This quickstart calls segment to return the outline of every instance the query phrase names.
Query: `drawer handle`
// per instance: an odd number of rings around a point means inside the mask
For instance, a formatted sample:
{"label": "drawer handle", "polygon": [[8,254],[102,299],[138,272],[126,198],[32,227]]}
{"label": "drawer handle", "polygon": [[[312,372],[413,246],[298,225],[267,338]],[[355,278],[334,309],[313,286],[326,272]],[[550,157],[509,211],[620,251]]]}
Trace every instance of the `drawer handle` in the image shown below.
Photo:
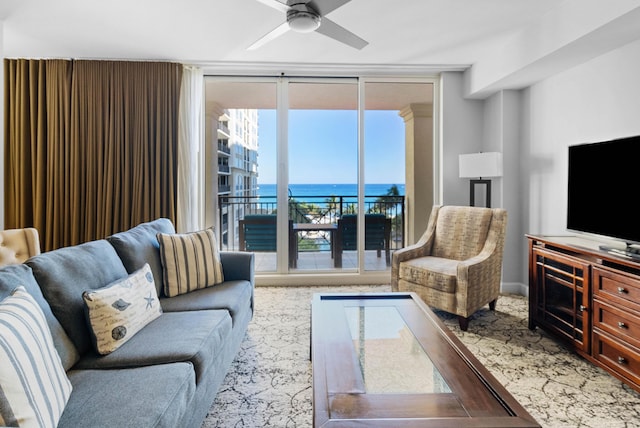
{"label": "drawer handle", "polygon": [[580,305],[579,308],[580,312],[582,312],[586,311],[587,307],[583,305]]}
{"label": "drawer handle", "polygon": [[627,291],[624,287],[617,287],[618,294],[619,293],[623,294],[627,293]]}
{"label": "drawer handle", "polygon": [[621,356],[619,356],[618,359],[617,358],[619,364],[625,364],[627,362],[626,358],[625,358]]}
{"label": "drawer handle", "polygon": [[623,322],[620,321],[617,323],[619,328],[624,329],[628,328],[628,326]]}

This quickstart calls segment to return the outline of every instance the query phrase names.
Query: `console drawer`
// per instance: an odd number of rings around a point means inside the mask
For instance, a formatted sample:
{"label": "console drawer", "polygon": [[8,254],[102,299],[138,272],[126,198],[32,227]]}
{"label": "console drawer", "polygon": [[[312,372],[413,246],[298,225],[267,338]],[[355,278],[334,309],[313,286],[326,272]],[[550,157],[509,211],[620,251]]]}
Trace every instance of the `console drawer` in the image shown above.
{"label": "console drawer", "polygon": [[627,346],[603,332],[594,330],[593,335],[593,357],[613,371],[630,380],[637,385],[640,384],[640,354],[639,349]]}
{"label": "console drawer", "polygon": [[607,301],[614,302],[640,312],[640,277],[634,275],[611,271],[599,266],[593,266],[592,272],[593,274],[592,284],[594,296]]}
{"label": "console drawer", "polygon": [[605,331],[613,336],[640,349],[640,314],[631,312],[628,308],[622,309],[594,299],[593,308],[593,324],[594,328],[598,328]]}

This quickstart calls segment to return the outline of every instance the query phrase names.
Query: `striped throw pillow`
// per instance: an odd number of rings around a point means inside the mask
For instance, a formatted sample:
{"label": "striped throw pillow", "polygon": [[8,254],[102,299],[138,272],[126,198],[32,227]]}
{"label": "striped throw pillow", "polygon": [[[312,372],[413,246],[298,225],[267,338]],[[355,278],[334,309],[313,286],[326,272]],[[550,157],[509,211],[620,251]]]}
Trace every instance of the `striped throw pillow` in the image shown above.
{"label": "striped throw pillow", "polygon": [[0,302],[0,378],[0,425],[26,427],[56,427],[72,391],[72,387],[53,344],[53,339],[42,310],[24,287],[20,286]]}
{"label": "striped throw pillow", "polygon": [[201,231],[183,234],[165,234],[161,233],[157,235],[160,246],[160,252],[164,277],[164,291],[166,296],[171,297],[187,293],[191,291],[208,287],[218,284],[224,281],[222,266],[214,232],[212,228]]}
{"label": "striped throw pillow", "polygon": [[160,316],[163,312],[159,302],[153,276],[149,264],[145,263],[143,267],[123,279],[99,289],[85,291],[82,296],[86,308],[85,312],[91,333],[94,346],[97,352],[102,355],[106,355],[116,350],[130,339],[145,326]]}

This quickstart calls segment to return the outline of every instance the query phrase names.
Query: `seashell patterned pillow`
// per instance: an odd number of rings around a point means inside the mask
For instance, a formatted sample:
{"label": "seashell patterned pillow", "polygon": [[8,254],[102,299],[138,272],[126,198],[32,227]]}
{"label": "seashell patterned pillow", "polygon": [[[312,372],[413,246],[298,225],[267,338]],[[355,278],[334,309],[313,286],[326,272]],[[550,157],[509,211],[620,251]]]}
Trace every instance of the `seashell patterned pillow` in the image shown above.
{"label": "seashell patterned pillow", "polygon": [[161,315],[162,311],[155,286],[154,278],[149,265],[145,264],[142,268],[123,279],[99,289],[85,291],[82,296],[85,304],[85,311],[94,346],[97,352],[102,355],[106,355],[116,350],[125,343],[146,325]]}

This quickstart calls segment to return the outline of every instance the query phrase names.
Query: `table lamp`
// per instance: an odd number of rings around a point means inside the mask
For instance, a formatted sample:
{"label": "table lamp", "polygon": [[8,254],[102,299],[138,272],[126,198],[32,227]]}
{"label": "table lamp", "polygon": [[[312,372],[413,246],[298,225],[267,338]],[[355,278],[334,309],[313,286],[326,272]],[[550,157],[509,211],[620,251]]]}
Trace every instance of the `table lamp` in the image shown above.
{"label": "table lamp", "polygon": [[491,180],[487,179],[493,177],[502,177],[502,153],[496,152],[482,152],[480,153],[463,154],[459,155],[459,174],[460,178],[471,178],[470,183],[470,205],[475,207],[475,188],[478,184],[486,186],[486,207],[491,207]]}

